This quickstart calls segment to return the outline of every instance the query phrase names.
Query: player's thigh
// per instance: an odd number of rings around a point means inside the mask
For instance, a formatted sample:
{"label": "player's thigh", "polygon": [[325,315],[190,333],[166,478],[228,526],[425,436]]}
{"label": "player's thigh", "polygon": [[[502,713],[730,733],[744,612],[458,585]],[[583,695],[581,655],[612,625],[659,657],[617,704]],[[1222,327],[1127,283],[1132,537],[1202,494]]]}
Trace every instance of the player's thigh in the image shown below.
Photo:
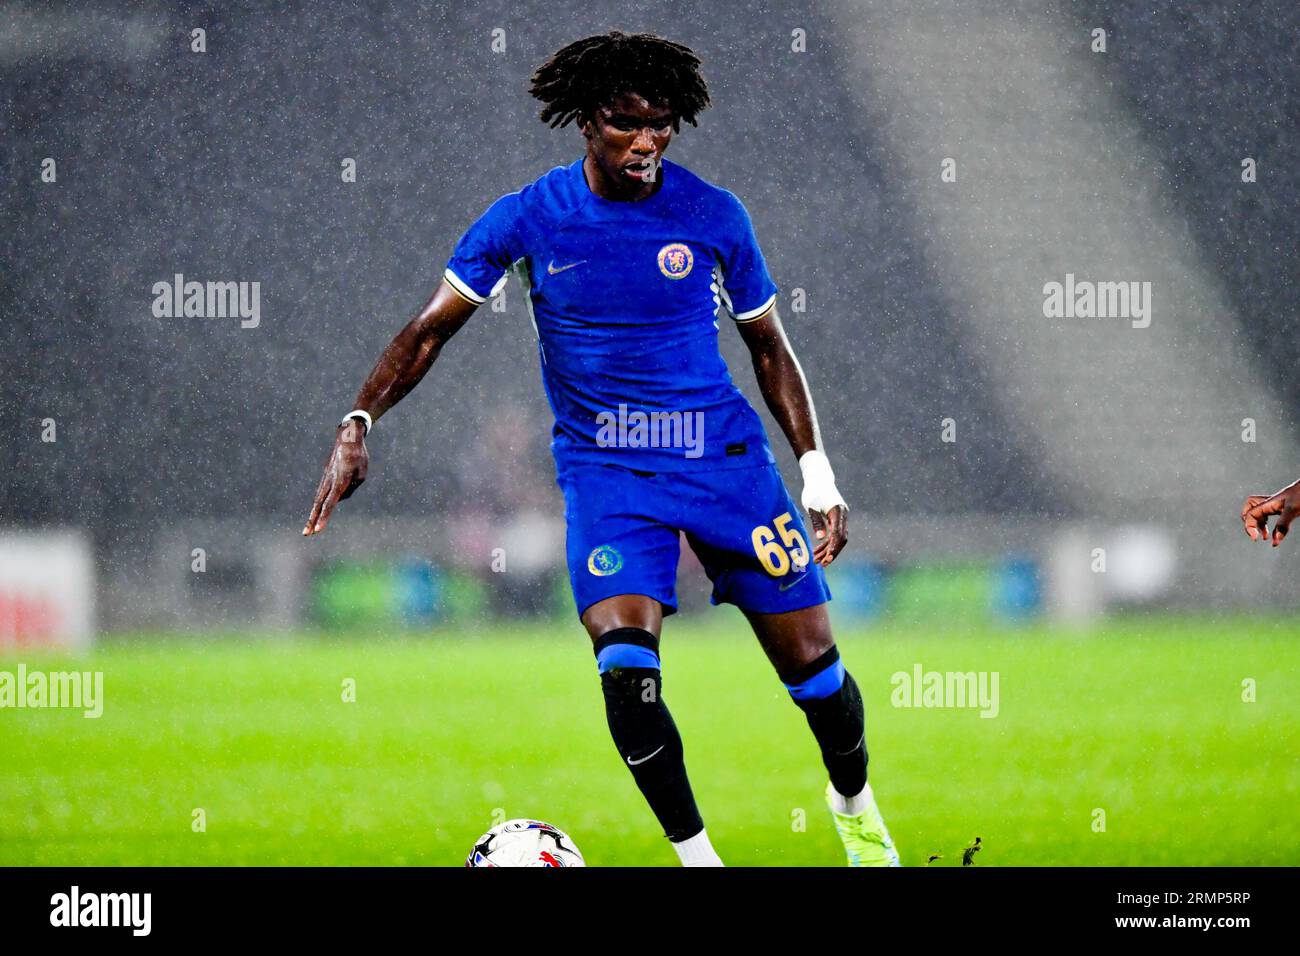
{"label": "player's thigh", "polygon": [[791,611],[775,613],[744,612],[762,648],[778,674],[787,674],[797,671],[818,659],[834,646],[827,605],[822,604]]}

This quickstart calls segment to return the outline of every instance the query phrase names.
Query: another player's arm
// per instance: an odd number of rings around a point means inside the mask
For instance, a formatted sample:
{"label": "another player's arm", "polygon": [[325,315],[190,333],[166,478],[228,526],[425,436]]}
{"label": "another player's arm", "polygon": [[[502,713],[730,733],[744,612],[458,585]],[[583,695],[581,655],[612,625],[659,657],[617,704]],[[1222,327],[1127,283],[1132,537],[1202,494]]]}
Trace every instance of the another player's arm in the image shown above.
{"label": "another player's arm", "polygon": [[1252,495],[1247,498],[1242,508],[1241,517],[1247,534],[1252,540],[1261,541],[1269,540],[1268,519],[1272,516],[1277,515],[1271,537],[1273,547],[1278,546],[1286,535],[1292,521],[1300,511],[1300,480],[1271,495]]}
{"label": "another player's arm", "polygon": [[750,351],[756,377],[765,401],[799,460],[805,483],[802,502],[809,515],[818,543],[814,549],[813,560],[824,566],[831,563],[847,543],[847,508],[835,487],[833,475],[823,450],[812,398],[800,366],[788,342],[774,304],[768,311],[756,318],[736,323],[742,338]]}
{"label": "another player's arm", "polygon": [[[353,408],[368,413],[374,422],[408,394],[423,378],[448,340],[464,325],[477,307],[443,280],[418,314],[399,332],[385,349],[358,393]],[[337,503],[349,497],[364,482],[368,466],[368,454],[365,443],[366,426],[360,419],[350,418],[337,429],[336,437],[303,534],[312,535],[324,530]]]}

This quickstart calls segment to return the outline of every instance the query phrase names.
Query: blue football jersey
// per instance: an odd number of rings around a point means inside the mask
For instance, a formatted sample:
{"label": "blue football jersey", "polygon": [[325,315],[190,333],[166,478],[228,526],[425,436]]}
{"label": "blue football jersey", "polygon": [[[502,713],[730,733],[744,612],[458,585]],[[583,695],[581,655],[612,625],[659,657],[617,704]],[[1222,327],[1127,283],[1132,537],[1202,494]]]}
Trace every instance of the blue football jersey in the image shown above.
{"label": "blue football jersey", "polygon": [[777,289],[767,270],[746,209],[735,196],[665,159],[660,189],[643,201],[609,201],[590,191],[580,159],[567,167],[556,167],[531,184],[496,201],[459,240],[445,271],[446,281],[465,298],[480,304],[501,289],[512,266],[527,286],[530,313],[537,335],[544,387],[555,416],[552,449],[560,472],[570,465],[600,463],[656,472],[755,466],[774,462],[759,416],[734,384],[718,349],[719,315],[741,322],[758,318],[774,304]]}

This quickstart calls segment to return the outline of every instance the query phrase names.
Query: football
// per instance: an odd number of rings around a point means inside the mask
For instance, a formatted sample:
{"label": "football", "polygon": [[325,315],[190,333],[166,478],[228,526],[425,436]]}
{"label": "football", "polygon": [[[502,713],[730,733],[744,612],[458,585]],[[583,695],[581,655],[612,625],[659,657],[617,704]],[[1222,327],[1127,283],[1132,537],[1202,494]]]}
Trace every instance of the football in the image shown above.
{"label": "football", "polygon": [[478,839],[466,860],[466,867],[585,867],[585,862],[581,853],[568,835],[556,827],[542,821],[517,819],[504,822],[489,830]]}

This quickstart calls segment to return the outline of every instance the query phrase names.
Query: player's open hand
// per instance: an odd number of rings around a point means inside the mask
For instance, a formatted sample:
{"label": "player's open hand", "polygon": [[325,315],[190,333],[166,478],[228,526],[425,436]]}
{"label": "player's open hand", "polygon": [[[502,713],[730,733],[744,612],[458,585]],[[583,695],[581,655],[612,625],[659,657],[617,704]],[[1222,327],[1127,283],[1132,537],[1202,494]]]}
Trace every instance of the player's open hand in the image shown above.
{"label": "player's open hand", "polygon": [[339,501],[346,499],[364,482],[368,468],[368,454],[364,440],[365,428],[358,420],[350,420],[339,428],[316,495],[310,515],[302,532],[304,536],[320,533],[325,529],[332,513]]}
{"label": "player's open hand", "polygon": [[814,537],[813,561],[819,565],[826,567],[836,558],[847,542],[847,506],[837,504],[826,513],[810,508],[808,514]]}
{"label": "player's open hand", "polygon": [[1252,540],[1259,541],[1269,540],[1268,519],[1272,516],[1277,516],[1271,535],[1272,546],[1277,547],[1286,535],[1292,521],[1300,511],[1300,480],[1271,495],[1251,495],[1245,501],[1241,514],[1246,533]]}

